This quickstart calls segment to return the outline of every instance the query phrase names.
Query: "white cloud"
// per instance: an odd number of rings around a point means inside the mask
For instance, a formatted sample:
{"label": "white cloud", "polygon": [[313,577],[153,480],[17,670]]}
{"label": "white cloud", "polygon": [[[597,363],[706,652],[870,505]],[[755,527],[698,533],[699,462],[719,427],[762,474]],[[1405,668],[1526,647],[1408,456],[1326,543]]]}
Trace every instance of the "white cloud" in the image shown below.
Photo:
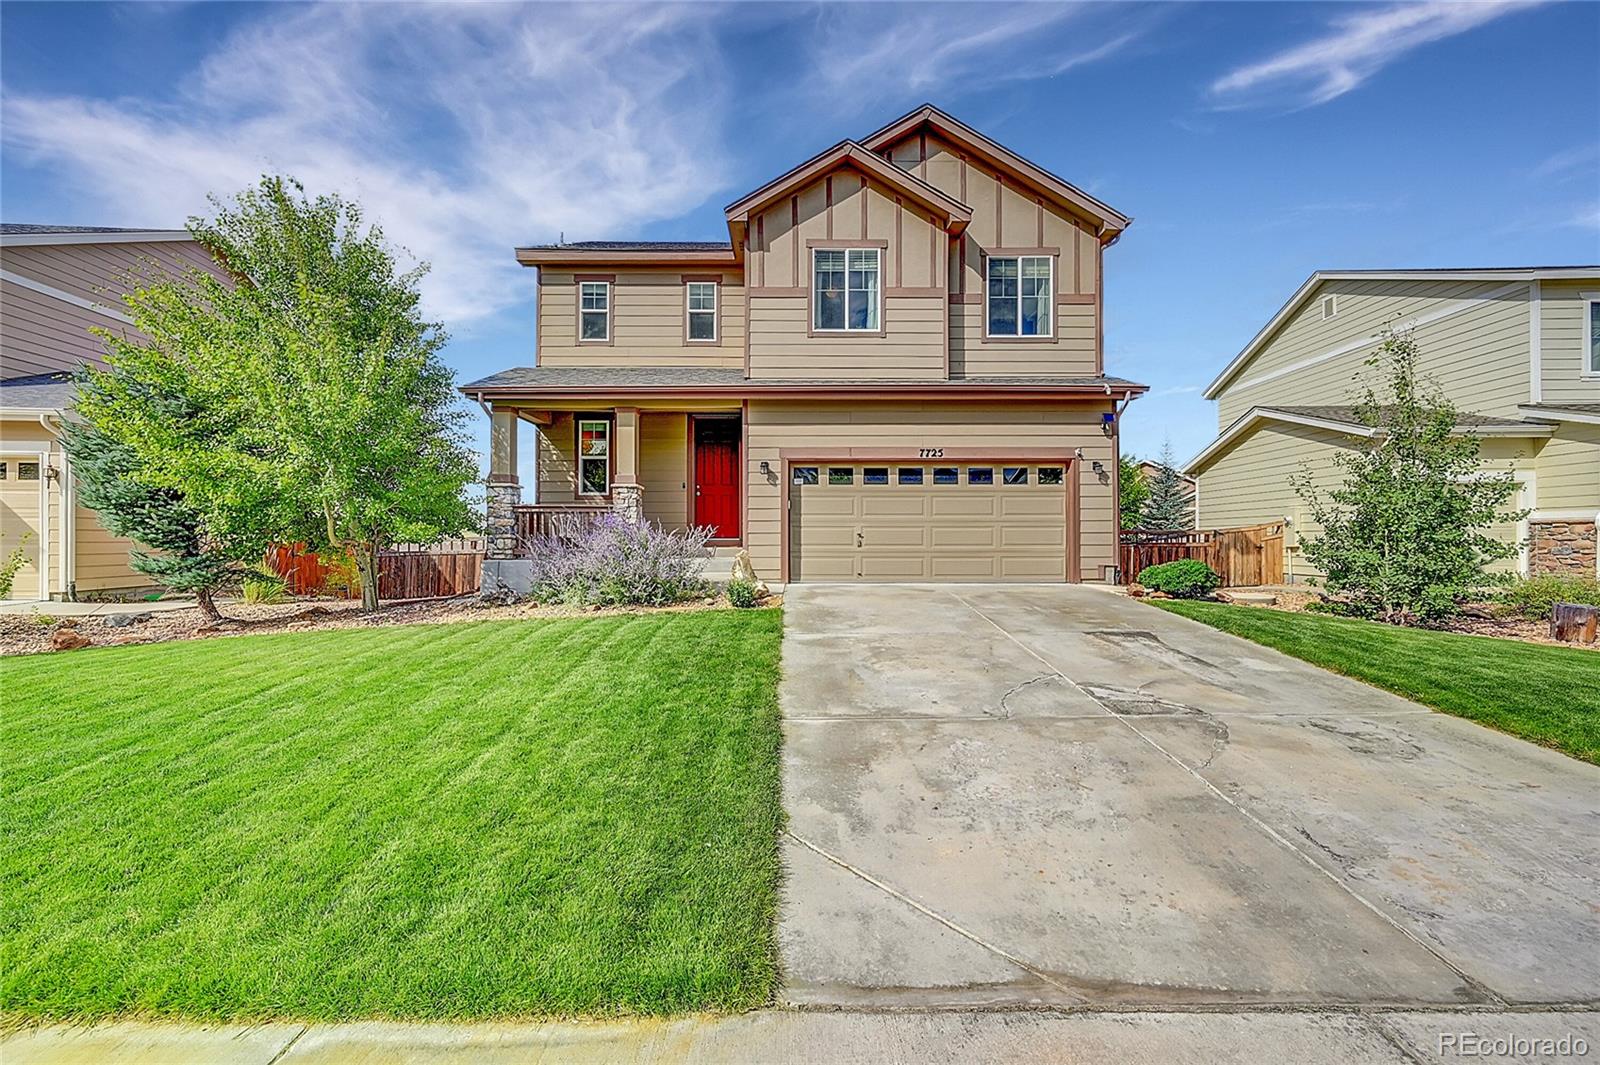
{"label": "white cloud", "polygon": [[1471,30],[1513,12],[1537,4],[1541,0],[1483,0],[1479,2],[1431,1],[1356,8],[1356,12],[1333,19],[1328,34],[1222,76],[1210,86],[1210,96],[1221,106],[1247,106],[1254,103],[1289,101],[1302,107],[1326,103],[1356,88],[1374,74],[1418,47]]}
{"label": "white cloud", "polygon": [[3,116],[6,148],[57,172],[83,203],[81,217],[99,224],[174,226],[206,208],[206,193],[230,194],[269,170],[297,175],[313,193],[336,191],[360,201],[390,239],[434,266],[423,287],[427,310],[451,324],[490,314],[530,294],[532,279],[512,262],[512,245],[553,239],[563,229],[569,239],[628,236],[646,223],[679,215],[719,191],[721,118],[726,100],[727,74],[707,20],[690,8],[521,5],[347,5],[274,7],[224,40],[165,102],[5,94]]}
{"label": "white cloud", "polygon": [[1530,177],[1541,180],[1565,180],[1575,177],[1585,177],[1593,181],[1600,172],[1600,144],[1591,143],[1576,146],[1549,156],[1530,170]]}

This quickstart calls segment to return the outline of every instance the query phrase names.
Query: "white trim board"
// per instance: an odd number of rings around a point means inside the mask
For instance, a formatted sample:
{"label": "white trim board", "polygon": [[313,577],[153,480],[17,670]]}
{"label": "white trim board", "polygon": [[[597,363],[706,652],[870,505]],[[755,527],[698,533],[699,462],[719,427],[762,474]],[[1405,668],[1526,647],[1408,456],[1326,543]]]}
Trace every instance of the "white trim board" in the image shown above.
{"label": "white trim board", "polygon": [[1517,408],[1521,415],[1547,422],[1572,422],[1588,424],[1600,424],[1600,414],[1558,409],[1553,404],[1551,407],[1522,405]]}
{"label": "white trim board", "polygon": [[91,301],[77,295],[24,276],[8,270],[0,269],[0,279],[60,301],[76,306],[129,325],[135,324],[129,316],[111,307]]}
{"label": "white trim board", "polygon": [[9,234],[0,234],[0,246],[33,246],[95,244],[188,242],[194,239],[188,230],[178,230],[107,232],[21,233]]}
{"label": "white trim board", "polygon": [[1542,384],[1542,299],[1541,282],[1536,278],[1530,284],[1529,307],[1529,315],[1530,401],[1535,404],[1541,402]]}
{"label": "white trim board", "polygon": [[[1395,322],[1390,328],[1397,331],[1419,328],[1489,304],[1526,287],[1528,283],[1519,281],[1490,291],[1479,296],[1462,299],[1453,299],[1445,306],[1429,312]],[[1319,354],[1239,382],[1234,386],[1241,390],[1251,388],[1286,375],[1300,371],[1330,359],[1381,343],[1382,336],[1380,332],[1346,342]],[[1205,398],[1215,398],[1212,388],[1208,388]]]}

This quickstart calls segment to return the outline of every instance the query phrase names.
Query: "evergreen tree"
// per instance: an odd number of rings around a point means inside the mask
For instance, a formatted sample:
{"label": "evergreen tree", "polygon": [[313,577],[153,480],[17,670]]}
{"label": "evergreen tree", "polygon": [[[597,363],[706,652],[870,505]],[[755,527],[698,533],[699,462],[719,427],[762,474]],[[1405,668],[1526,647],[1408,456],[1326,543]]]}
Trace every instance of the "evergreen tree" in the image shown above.
{"label": "evergreen tree", "polygon": [[1146,477],[1138,460],[1128,455],[1119,455],[1119,480],[1118,481],[1120,524],[1123,529],[1137,529],[1143,527],[1143,509],[1150,493]]}
{"label": "evergreen tree", "polygon": [[[130,567],[173,591],[194,594],[204,616],[213,621],[221,618],[213,600],[213,591],[228,579],[231,566],[227,555],[205,539],[199,515],[175,489],[154,487],[139,478],[141,463],[135,450],[85,420],[65,423],[66,446],[72,461],[78,502],[96,512],[108,532],[134,540],[146,549],[130,552]],[[147,396],[150,409],[165,409],[170,417],[188,417],[182,403],[174,397]],[[95,378],[86,375],[79,388],[95,390]]]}
{"label": "evergreen tree", "polygon": [[1170,439],[1164,443],[1157,463],[1158,469],[1148,482],[1149,496],[1143,507],[1143,523],[1145,528],[1157,530],[1191,529],[1193,522],[1193,509],[1192,500],[1181,475],[1176,469]]}

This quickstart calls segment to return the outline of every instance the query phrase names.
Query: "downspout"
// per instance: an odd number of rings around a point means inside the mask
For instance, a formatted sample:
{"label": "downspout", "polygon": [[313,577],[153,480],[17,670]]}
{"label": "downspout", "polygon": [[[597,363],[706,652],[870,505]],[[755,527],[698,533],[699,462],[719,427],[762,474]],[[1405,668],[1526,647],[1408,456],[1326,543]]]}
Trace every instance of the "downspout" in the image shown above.
{"label": "downspout", "polygon": [[52,415],[42,412],[38,417],[39,424],[51,437],[61,444],[61,466],[58,483],[61,500],[60,506],[61,520],[58,571],[60,575],[63,600],[75,602],[76,559],[75,542],[76,510],[73,497],[73,483],[70,459],[60,432],[60,422]]}

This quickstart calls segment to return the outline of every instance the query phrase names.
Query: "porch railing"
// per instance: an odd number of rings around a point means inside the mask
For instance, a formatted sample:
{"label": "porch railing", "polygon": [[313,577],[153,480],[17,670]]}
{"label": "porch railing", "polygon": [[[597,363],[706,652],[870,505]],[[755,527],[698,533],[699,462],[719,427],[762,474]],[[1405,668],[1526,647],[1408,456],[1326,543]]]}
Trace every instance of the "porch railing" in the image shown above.
{"label": "porch railing", "polygon": [[611,512],[611,507],[604,504],[558,503],[523,505],[514,508],[518,543],[525,546],[534,539],[554,537],[563,540],[575,539],[600,517]]}

